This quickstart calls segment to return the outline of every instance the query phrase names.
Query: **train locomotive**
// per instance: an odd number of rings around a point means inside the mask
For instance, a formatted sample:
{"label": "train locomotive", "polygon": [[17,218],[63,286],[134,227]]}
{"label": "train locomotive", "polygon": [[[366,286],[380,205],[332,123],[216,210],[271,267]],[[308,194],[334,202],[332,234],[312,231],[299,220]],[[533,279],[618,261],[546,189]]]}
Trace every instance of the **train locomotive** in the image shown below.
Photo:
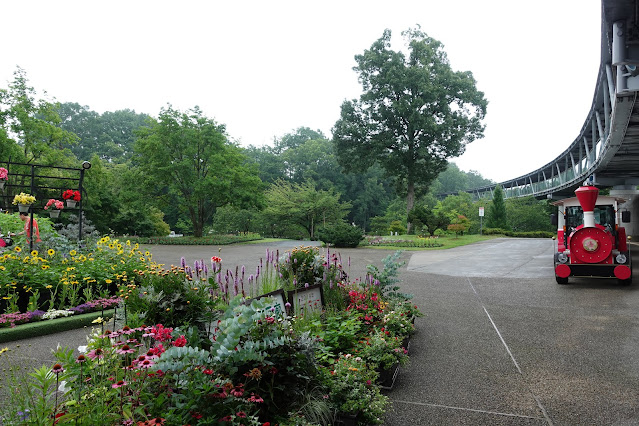
{"label": "train locomotive", "polygon": [[569,277],[601,277],[616,278],[621,285],[629,285],[632,281],[632,264],[625,229],[620,223],[630,223],[630,211],[619,212],[619,206],[626,200],[611,196],[600,196],[598,188],[588,185],[584,185],[575,190],[576,197],[568,198],[554,202],[558,209],[558,214],[552,217],[553,224],[557,224],[557,249],[554,256],[554,270],[557,284],[567,284]]}

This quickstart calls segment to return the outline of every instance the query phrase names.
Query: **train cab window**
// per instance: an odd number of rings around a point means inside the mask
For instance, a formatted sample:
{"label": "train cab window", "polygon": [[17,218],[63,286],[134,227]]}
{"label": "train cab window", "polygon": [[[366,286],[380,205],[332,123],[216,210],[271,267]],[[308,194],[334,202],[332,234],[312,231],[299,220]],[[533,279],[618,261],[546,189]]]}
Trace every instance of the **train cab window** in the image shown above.
{"label": "train cab window", "polygon": [[610,205],[606,206],[596,206],[594,213],[596,223],[601,225],[605,227],[608,226],[613,229],[615,225],[615,217],[614,210],[613,206]]}
{"label": "train cab window", "polygon": [[[609,205],[604,205],[602,206],[596,206],[594,212],[595,223],[605,227],[608,226],[614,229],[615,223],[615,215],[613,206]],[[565,223],[568,229],[572,228],[574,229],[583,224],[583,209],[579,206],[573,206],[571,207],[567,207],[565,213]]]}

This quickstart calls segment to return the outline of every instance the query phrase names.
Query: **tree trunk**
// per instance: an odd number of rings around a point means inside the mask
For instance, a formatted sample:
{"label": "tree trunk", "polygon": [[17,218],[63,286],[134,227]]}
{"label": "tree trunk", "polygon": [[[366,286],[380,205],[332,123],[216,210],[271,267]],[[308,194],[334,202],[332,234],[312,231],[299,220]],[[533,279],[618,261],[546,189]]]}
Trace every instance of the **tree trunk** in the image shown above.
{"label": "tree trunk", "polygon": [[408,222],[408,215],[413,208],[414,207],[415,195],[415,185],[413,180],[409,178],[407,189],[407,234],[409,234],[411,229],[411,224],[409,220]]}

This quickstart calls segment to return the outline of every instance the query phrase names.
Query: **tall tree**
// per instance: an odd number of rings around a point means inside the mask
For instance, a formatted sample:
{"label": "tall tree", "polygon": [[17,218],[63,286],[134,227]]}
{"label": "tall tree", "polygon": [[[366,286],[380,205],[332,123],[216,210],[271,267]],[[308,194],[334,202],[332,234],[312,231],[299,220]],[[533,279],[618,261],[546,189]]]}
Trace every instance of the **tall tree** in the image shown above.
{"label": "tall tree", "polygon": [[29,85],[26,73],[22,68],[18,67],[14,74],[14,79],[9,85],[8,89],[0,91],[0,123],[4,128],[0,135],[0,141],[4,139],[8,143],[7,138],[17,145],[19,149],[12,148],[3,144],[2,150],[10,154],[18,154],[12,160],[18,162],[77,166],[72,154],[64,148],[74,144],[78,137],[71,132],[63,130],[60,126],[60,117],[57,112],[57,105],[44,99],[40,99],[35,89]]}
{"label": "tall tree", "polygon": [[364,54],[355,56],[357,65],[354,69],[358,74],[364,91],[359,100],[345,101],[341,107],[341,114],[333,129],[333,139],[341,166],[352,170],[364,170],[378,162],[390,176],[394,176],[399,189],[406,195],[408,213],[413,208],[416,192],[426,190],[428,186],[447,165],[447,159],[462,154],[466,144],[483,135],[484,126],[482,122],[486,112],[487,103],[482,92],[478,91],[471,72],[456,72],[452,70],[441,43],[429,37],[418,28],[402,32],[410,52],[408,57],[400,51],[391,50],[391,31],[387,30]]}
{"label": "tall tree", "polygon": [[489,208],[487,222],[487,227],[492,228],[498,228],[508,230],[509,228],[507,220],[507,214],[503,191],[500,185],[497,185],[493,192],[493,197],[492,202]]}
{"label": "tall tree", "polygon": [[209,222],[217,207],[228,205],[234,205],[242,207],[259,204],[262,184],[257,174],[256,167],[250,167],[240,148],[229,142],[224,126],[203,115],[200,109],[196,107],[186,112],[177,111],[170,106],[161,110],[158,121],[149,128],[142,128],[139,132],[139,138],[136,143],[136,150],[140,154],[137,159],[144,173],[152,179],[155,194],[162,197],[167,201],[171,200],[177,203],[181,212],[187,214],[193,225],[193,232],[196,237],[202,237],[204,225]]}

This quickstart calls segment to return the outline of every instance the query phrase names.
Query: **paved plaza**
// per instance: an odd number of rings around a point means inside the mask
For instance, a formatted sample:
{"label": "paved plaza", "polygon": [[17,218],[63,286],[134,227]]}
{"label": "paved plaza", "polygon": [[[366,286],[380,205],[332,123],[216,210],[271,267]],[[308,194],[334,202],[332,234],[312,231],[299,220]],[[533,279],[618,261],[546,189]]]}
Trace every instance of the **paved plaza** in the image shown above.
{"label": "paved plaza", "polygon": [[[548,239],[496,239],[448,250],[404,251],[400,259],[407,263],[399,270],[403,291],[415,294],[414,301],[427,316],[416,319],[417,332],[411,342],[411,359],[409,365],[402,368],[394,389],[388,393],[393,404],[386,418],[386,425],[639,425],[639,282],[627,287],[618,286],[615,280],[595,279],[572,279],[571,284],[562,286],[555,283],[552,267],[553,242]],[[188,246],[148,246],[156,262],[178,265],[183,255],[188,264],[215,256],[222,257],[225,269],[245,264],[247,271],[254,269],[268,249],[283,252],[303,243],[286,242],[216,247]],[[0,358],[0,367],[5,368],[7,362],[17,362],[24,366],[54,363],[51,351],[58,345],[76,347],[85,343],[86,329],[3,344],[11,349]],[[364,277],[368,263],[382,268],[381,260],[393,252],[373,249],[338,249],[342,262],[352,278]],[[639,251],[633,246],[634,257],[639,260]]]}

